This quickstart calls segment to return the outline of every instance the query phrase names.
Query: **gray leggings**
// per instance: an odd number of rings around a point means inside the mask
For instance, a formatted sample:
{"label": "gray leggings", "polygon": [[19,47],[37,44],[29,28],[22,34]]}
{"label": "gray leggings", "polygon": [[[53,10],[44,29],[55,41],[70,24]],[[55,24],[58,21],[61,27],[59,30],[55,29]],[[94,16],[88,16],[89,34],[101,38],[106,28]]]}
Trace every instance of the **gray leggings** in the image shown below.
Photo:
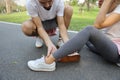
{"label": "gray leggings", "polygon": [[56,51],[53,55],[55,59],[59,59],[65,56],[67,56],[67,55],[72,53],[76,51],[80,51],[87,42],[89,41],[94,45],[96,49],[102,57],[108,61],[113,62],[118,62],[119,60],[119,55],[117,47],[111,40],[98,30],[96,28],[89,26],[87,27],[81,31],[66,43]]}

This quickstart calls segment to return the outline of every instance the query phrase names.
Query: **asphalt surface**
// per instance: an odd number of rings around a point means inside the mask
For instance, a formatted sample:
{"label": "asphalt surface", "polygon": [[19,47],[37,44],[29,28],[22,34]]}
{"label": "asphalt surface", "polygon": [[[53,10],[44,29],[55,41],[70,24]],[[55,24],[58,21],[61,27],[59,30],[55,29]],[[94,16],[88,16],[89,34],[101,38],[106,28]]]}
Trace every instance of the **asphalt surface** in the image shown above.
{"label": "asphalt surface", "polygon": [[[72,63],[57,63],[57,68],[55,71],[51,72],[35,72],[30,70],[27,66],[27,62],[32,59],[36,59],[41,57],[44,53],[45,56],[46,52],[47,52],[45,44],[42,48],[37,48],[34,46],[35,42],[35,38],[33,37],[28,37],[23,34],[21,30],[21,25],[0,22],[0,80],[120,80],[120,67],[118,67],[114,64],[108,62],[103,59],[99,56],[89,51],[87,47],[86,46],[82,49],[80,53],[81,57],[80,62]],[[56,44],[57,42],[58,35],[55,36],[51,38],[54,43]],[[74,36],[77,33],[73,33],[69,32],[69,34],[70,38]]]}

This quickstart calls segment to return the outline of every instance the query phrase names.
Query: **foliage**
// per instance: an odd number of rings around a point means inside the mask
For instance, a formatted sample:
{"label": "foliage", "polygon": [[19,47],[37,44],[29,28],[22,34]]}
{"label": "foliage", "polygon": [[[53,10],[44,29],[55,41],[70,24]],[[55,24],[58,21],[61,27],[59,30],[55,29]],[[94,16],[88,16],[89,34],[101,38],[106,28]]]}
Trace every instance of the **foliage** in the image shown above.
{"label": "foliage", "polygon": [[26,11],[26,8],[23,6],[19,6],[17,5],[12,7],[12,12],[21,12]]}
{"label": "foliage", "polygon": [[[16,0],[11,0],[10,4],[9,2],[11,9],[10,7],[11,11],[12,12],[16,12],[25,11],[27,9],[23,6],[21,6],[17,5],[14,1]],[[0,0],[0,13],[6,13],[6,7],[5,0]]]}
{"label": "foliage", "polygon": [[74,6],[77,5],[78,1],[76,0],[70,0],[70,5]]}
{"label": "foliage", "polygon": [[77,6],[73,6],[74,11],[71,22],[70,27],[69,29],[72,30],[76,30],[77,31],[84,28],[84,27],[89,25],[93,25],[95,19],[98,12],[98,7],[93,8],[89,11],[88,12],[86,8],[83,13],[79,13],[78,9],[80,8]]}
{"label": "foliage", "polygon": [[0,13],[5,13],[6,11],[5,10],[5,6],[0,6]]}
{"label": "foliage", "polygon": [[5,4],[3,0],[1,0],[0,3],[0,13],[4,13],[6,8],[5,9]]}

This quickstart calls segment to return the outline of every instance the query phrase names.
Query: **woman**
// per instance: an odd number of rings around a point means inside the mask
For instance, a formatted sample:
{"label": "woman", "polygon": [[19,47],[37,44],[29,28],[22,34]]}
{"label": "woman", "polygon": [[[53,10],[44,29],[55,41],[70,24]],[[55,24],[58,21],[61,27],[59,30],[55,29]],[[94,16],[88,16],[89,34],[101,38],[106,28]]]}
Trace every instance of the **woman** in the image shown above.
{"label": "woman", "polygon": [[[113,38],[116,42],[116,39],[120,37],[120,0],[99,0],[99,4],[100,10],[96,18],[96,20],[94,26],[99,29],[106,35],[111,39],[113,40]],[[88,46],[90,50],[96,53],[98,53],[98,52],[93,45],[89,42],[87,42],[87,46]]]}
{"label": "woman", "polygon": [[[107,22],[103,22],[108,19],[109,19],[108,17],[105,19],[104,17],[106,16],[102,17],[104,18],[101,22],[99,19],[101,18],[98,16],[97,15],[97,19],[95,23],[95,27],[88,26],[90,27],[87,27],[81,31],[75,36],[61,47],[54,53],[49,56],[40,58],[40,59],[28,61],[28,67],[33,70],[36,71],[54,71],[56,67],[54,66],[56,65],[55,61],[69,54],[70,53],[72,53],[76,51],[80,51],[82,48],[88,41],[92,43],[97,51],[99,55],[100,55],[105,59],[108,61],[115,63],[117,63],[119,66],[120,60],[120,39],[119,37],[112,39],[113,38],[108,38],[107,36],[97,29],[95,28],[96,27],[98,28],[104,27],[102,26],[104,25],[108,25],[108,24]],[[106,13],[111,10],[111,8],[108,8],[112,5],[113,1],[114,0],[104,0],[103,4],[101,8],[103,10],[100,10],[99,15],[100,13],[103,14],[101,15],[106,14],[101,12],[104,10],[105,10]],[[117,18],[114,22],[115,24],[115,22],[117,23],[120,19],[120,14],[113,13],[115,14],[113,15],[118,17]],[[119,10],[119,6],[116,6],[115,11],[116,9]],[[112,23],[114,23],[112,22],[110,23],[109,22],[109,26]],[[114,19],[114,18],[112,15],[111,17]],[[108,6],[108,7],[105,7],[105,5]],[[103,24],[98,24],[98,23],[102,23]],[[69,49],[68,47],[69,45]],[[103,8],[104,6],[104,9]]]}

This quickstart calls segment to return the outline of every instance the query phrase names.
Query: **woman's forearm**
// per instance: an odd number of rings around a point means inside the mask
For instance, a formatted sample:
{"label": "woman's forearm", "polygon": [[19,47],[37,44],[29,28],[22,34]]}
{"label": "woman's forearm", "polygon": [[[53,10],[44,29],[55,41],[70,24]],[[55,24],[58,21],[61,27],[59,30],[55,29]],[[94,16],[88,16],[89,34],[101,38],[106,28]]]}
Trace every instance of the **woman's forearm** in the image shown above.
{"label": "woman's forearm", "polygon": [[107,14],[112,4],[113,0],[104,0],[104,1],[100,9],[95,21],[94,26],[97,28],[102,28],[102,26],[101,26],[103,22],[104,22],[106,18],[106,14]]}

